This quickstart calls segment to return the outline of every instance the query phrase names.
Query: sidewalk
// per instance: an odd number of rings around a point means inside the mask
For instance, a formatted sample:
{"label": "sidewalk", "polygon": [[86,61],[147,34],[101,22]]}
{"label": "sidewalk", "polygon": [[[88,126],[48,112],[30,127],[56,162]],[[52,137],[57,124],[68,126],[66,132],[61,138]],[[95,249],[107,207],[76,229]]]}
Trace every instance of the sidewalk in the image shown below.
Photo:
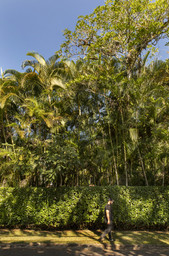
{"label": "sidewalk", "polygon": [[22,245],[17,245],[13,246],[9,245],[5,247],[0,248],[0,255],[3,256],[40,256],[38,255],[47,256],[52,256],[56,255],[61,256],[103,256],[101,255],[110,256],[151,256],[149,255],[156,256],[169,256],[169,247],[161,246],[133,246],[127,246],[118,248],[114,248],[113,246],[104,247],[103,245],[84,245],[72,244],[68,244],[66,245],[42,245],[34,246],[36,245],[31,246],[27,245],[28,246]]}

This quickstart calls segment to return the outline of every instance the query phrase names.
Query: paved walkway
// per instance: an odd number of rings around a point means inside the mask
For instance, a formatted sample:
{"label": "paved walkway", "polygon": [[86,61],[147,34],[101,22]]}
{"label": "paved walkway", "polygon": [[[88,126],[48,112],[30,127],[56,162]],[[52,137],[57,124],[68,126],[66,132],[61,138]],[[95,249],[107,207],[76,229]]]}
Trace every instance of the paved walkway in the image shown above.
{"label": "paved walkway", "polygon": [[54,255],[63,256],[103,256],[101,255],[110,256],[151,256],[149,255],[158,256],[169,256],[169,246],[133,246],[120,246],[120,247],[106,244],[94,246],[95,245],[83,245],[73,244],[70,244],[66,245],[60,245],[50,246],[34,245],[30,246],[20,245],[0,245],[0,256],[41,256],[39,255],[46,256],[56,256]]}

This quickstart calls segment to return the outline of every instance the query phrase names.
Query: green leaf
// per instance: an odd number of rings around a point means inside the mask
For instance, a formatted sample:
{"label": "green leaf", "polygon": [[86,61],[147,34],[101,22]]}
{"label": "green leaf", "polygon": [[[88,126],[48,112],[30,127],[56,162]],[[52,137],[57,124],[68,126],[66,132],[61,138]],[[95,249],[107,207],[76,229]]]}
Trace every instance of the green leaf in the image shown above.
{"label": "green leaf", "polygon": [[34,57],[42,66],[46,66],[46,62],[42,55],[38,54],[40,53],[32,52],[28,52],[27,55],[30,56]]}
{"label": "green leaf", "polygon": [[54,77],[55,78],[51,78],[50,80],[52,87],[57,86],[62,88],[65,89],[65,85],[62,80]]}

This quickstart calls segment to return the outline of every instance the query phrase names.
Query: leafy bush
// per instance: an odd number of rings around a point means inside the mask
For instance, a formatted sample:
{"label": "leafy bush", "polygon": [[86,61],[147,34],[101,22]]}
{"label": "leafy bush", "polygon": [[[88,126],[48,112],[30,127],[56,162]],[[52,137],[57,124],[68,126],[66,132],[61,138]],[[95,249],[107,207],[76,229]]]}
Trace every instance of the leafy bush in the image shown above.
{"label": "leafy bush", "polygon": [[98,187],[79,187],[39,188],[0,188],[0,227],[32,227],[65,229],[66,228],[101,228],[104,222],[103,210],[109,196],[111,196],[115,201],[113,205],[113,216],[115,228],[131,229],[150,228],[166,228],[169,224],[169,187],[123,187],[119,186],[107,187]]}

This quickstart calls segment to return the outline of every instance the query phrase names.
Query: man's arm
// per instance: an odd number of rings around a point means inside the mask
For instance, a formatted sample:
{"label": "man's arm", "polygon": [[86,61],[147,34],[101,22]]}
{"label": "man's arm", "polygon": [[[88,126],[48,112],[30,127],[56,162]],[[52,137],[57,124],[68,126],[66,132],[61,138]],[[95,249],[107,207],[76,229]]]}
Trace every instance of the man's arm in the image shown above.
{"label": "man's arm", "polygon": [[110,224],[110,211],[108,210],[106,210],[107,223],[108,224]]}

